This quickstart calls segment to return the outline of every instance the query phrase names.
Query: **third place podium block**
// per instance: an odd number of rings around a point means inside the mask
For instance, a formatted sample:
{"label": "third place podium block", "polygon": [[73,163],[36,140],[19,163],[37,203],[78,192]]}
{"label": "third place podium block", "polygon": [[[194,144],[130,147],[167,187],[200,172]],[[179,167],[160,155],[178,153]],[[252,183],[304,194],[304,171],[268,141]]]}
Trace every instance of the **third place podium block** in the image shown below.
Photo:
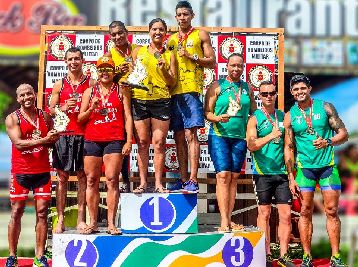
{"label": "third place podium block", "polygon": [[121,227],[122,233],[129,234],[156,234],[161,233],[165,234],[170,233],[198,233],[197,206],[197,193],[192,193],[188,194],[182,193],[170,193],[166,194],[160,193],[150,193],[138,194],[126,193],[121,195]]}

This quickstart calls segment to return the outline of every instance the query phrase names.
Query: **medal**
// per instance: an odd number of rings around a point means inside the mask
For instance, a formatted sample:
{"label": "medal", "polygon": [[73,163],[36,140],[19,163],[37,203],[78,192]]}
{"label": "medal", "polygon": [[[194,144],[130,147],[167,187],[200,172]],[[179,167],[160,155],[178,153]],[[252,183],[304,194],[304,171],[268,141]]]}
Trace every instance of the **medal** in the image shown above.
{"label": "medal", "polygon": [[[270,115],[267,111],[265,107],[261,107],[263,108],[261,109],[264,114],[274,129],[276,126],[279,129],[278,117],[277,116],[276,110],[274,111],[275,121],[275,122],[272,120]],[[270,141],[275,144],[279,144],[281,140],[280,136],[275,138]]]}
{"label": "medal", "polygon": [[228,88],[226,89],[233,92],[235,96],[235,101],[230,94],[229,99],[229,106],[227,112],[228,115],[231,116],[236,116],[237,112],[242,109],[240,108],[242,107],[240,102],[241,98],[242,90],[242,85],[240,81],[240,86],[237,93],[235,89],[237,88],[237,87],[236,83],[232,81],[230,77],[227,77],[227,79],[232,85]]}
{"label": "medal", "polygon": [[193,32],[194,28],[192,26],[189,31],[185,34],[184,35],[180,34],[180,31],[178,34],[178,43],[177,50],[181,50],[183,47],[183,42],[187,40],[188,36]]}
{"label": "medal", "polygon": [[20,108],[20,112],[26,121],[27,121],[35,128],[32,133],[31,136],[33,139],[39,139],[41,136],[41,131],[38,129],[40,128],[39,123],[38,109],[36,109],[36,122],[34,122],[22,108]]}
{"label": "medal", "polygon": [[132,61],[132,57],[128,56],[125,57],[125,62],[132,63],[133,59]]}
{"label": "medal", "polygon": [[79,98],[79,93],[77,92],[73,92],[72,94],[72,98],[77,99]]}
{"label": "medal", "polygon": [[306,132],[306,133],[310,135],[314,135],[315,133],[314,129],[311,127],[307,127]]}
{"label": "medal", "polygon": [[154,56],[157,60],[158,59],[161,57],[161,53],[158,51],[157,50],[154,54]]}
{"label": "medal", "polygon": [[312,124],[313,108],[313,101],[314,100],[310,99],[310,104],[309,108],[310,108],[309,112],[309,116],[306,116],[306,114],[304,110],[298,105],[298,107],[300,110],[306,122],[307,126],[306,133],[310,135],[314,135],[316,133],[314,129]]}
{"label": "medal", "polygon": [[108,109],[107,108],[104,108],[100,109],[99,113],[103,116],[107,116],[108,114]]}
{"label": "medal", "polygon": [[39,129],[35,129],[32,134],[32,138],[35,139],[39,139],[41,136],[41,131]]}

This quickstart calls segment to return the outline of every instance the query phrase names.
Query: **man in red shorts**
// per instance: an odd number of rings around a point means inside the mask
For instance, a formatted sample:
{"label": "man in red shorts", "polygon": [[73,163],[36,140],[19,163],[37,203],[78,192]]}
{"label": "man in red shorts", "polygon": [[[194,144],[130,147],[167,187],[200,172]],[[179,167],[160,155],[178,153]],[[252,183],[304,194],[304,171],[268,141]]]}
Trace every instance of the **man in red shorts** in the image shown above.
{"label": "man in red shorts", "polygon": [[33,191],[35,201],[36,215],[36,244],[34,261],[33,266],[48,266],[47,259],[44,255],[45,245],[47,237],[47,216],[48,208],[51,198],[51,183],[48,147],[58,140],[58,133],[53,129],[53,124],[50,115],[35,107],[35,102],[36,96],[33,87],[28,84],[22,84],[16,89],[17,101],[21,107],[6,117],[5,123],[7,133],[12,143],[12,160],[10,189],[11,213],[11,217],[8,228],[9,255],[5,267],[17,266],[17,258],[16,254],[19,237],[21,229],[21,221],[29,191]]}

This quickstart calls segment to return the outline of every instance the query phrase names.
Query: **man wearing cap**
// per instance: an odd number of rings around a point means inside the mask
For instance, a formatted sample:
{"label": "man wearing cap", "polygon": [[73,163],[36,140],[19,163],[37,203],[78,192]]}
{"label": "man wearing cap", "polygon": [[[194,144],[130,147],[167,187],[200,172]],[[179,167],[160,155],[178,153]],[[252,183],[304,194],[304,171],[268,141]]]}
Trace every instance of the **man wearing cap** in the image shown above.
{"label": "man wearing cap", "polygon": [[[191,22],[194,17],[194,13],[191,4],[187,1],[179,1],[176,6],[176,13],[175,17],[179,26],[179,32],[172,35],[168,42],[167,46],[175,51],[178,64],[178,80],[176,85],[172,92],[172,115],[170,125],[170,129],[174,130],[174,135],[179,163],[180,177],[169,189],[172,190],[178,190],[183,188],[188,191],[196,191],[199,189],[197,181],[197,174],[199,162],[200,148],[196,130],[205,126],[204,119],[203,105],[200,99],[203,88],[203,72],[204,68],[215,68],[216,61],[209,34],[206,31],[193,28]],[[190,156],[190,177],[188,177],[188,151]]]}
{"label": "man wearing cap", "polygon": [[[341,183],[337,168],[334,162],[334,151],[333,147],[345,143],[348,139],[348,133],[334,106],[330,103],[316,99],[312,99],[310,94],[312,89],[308,77],[301,75],[294,75],[290,82],[290,90],[296,102],[286,114],[284,119],[285,133],[285,160],[288,173],[289,183],[290,189],[293,194],[301,198],[301,210],[299,222],[299,231],[304,253],[303,259],[301,267],[312,267],[311,245],[313,229],[312,220],[314,191],[317,183],[320,185],[327,221],[326,225],[331,247],[332,254],[330,262],[330,267],[342,267],[347,266],[342,261],[339,251],[341,225],[338,213],[338,206],[341,189]],[[294,177],[295,162],[297,165],[297,170],[296,177]],[[297,154],[295,159],[295,150]]]}
{"label": "man wearing cap", "polygon": [[115,68],[115,64],[110,57],[103,56],[97,60],[98,83],[94,86],[87,89],[84,93],[81,106],[80,113],[78,117],[79,122],[85,124],[84,163],[84,168],[87,179],[86,200],[89,211],[90,221],[89,225],[80,233],[85,234],[90,234],[98,231],[97,219],[99,200],[99,183],[101,175],[102,166],[104,163],[107,189],[108,225],[107,233],[117,236],[120,232],[115,225],[115,221],[119,196],[119,190],[118,181],[124,155],[128,155],[131,150],[133,126],[130,104],[130,92],[126,90],[121,91],[120,87],[113,80]]}
{"label": "man wearing cap", "polygon": [[56,233],[61,233],[65,230],[64,215],[65,204],[67,192],[67,186],[70,172],[76,172],[78,181],[77,199],[78,207],[77,230],[83,230],[86,226],[85,214],[86,206],[85,198],[86,184],[86,177],[83,168],[83,161],[84,129],[83,125],[79,124],[77,120],[80,108],[83,93],[90,85],[96,82],[89,77],[83,74],[82,66],[84,62],[82,51],[76,47],[70,47],[65,54],[65,62],[68,68],[68,74],[63,78],[55,83],[52,92],[50,104],[50,111],[53,117],[56,115],[56,106],[69,117],[69,122],[65,130],[66,132],[61,135],[60,139],[56,142],[55,147],[52,153],[53,157],[53,166],[56,170],[58,175],[58,183],[56,187],[56,205],[58,216],[58,222],[53,232]]}

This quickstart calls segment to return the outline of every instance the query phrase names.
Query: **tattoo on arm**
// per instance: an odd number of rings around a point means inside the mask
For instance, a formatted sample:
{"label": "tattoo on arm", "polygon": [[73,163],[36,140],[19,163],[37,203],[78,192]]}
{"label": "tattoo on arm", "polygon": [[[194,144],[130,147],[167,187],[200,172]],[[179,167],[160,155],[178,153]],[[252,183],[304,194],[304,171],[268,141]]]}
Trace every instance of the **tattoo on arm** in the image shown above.
{"label": "tattoo on arm", "polygon": [[330,127],[336,132],[338,132],[339,129],[344,128],[345,128],[345,126],[343,122],[340,118],[337,111],[333,105],[331,103],[325,102],[324,106],[326,113],[327,114]]}
{"label": "tattoo on arm", "polygon": [[292,160],[293,159],[288,159],[286,162],[286,166],[288,174],[289,173],[293,173],[294,169],[294,164]]}
{"label": "tattoo on arm", "polygon": [[295,144],[295,142],[293,134],[292,126],[289,126],[287,129],[287,134],[289,138],[289,142],[288,145],[290,149],[294,150]]}

